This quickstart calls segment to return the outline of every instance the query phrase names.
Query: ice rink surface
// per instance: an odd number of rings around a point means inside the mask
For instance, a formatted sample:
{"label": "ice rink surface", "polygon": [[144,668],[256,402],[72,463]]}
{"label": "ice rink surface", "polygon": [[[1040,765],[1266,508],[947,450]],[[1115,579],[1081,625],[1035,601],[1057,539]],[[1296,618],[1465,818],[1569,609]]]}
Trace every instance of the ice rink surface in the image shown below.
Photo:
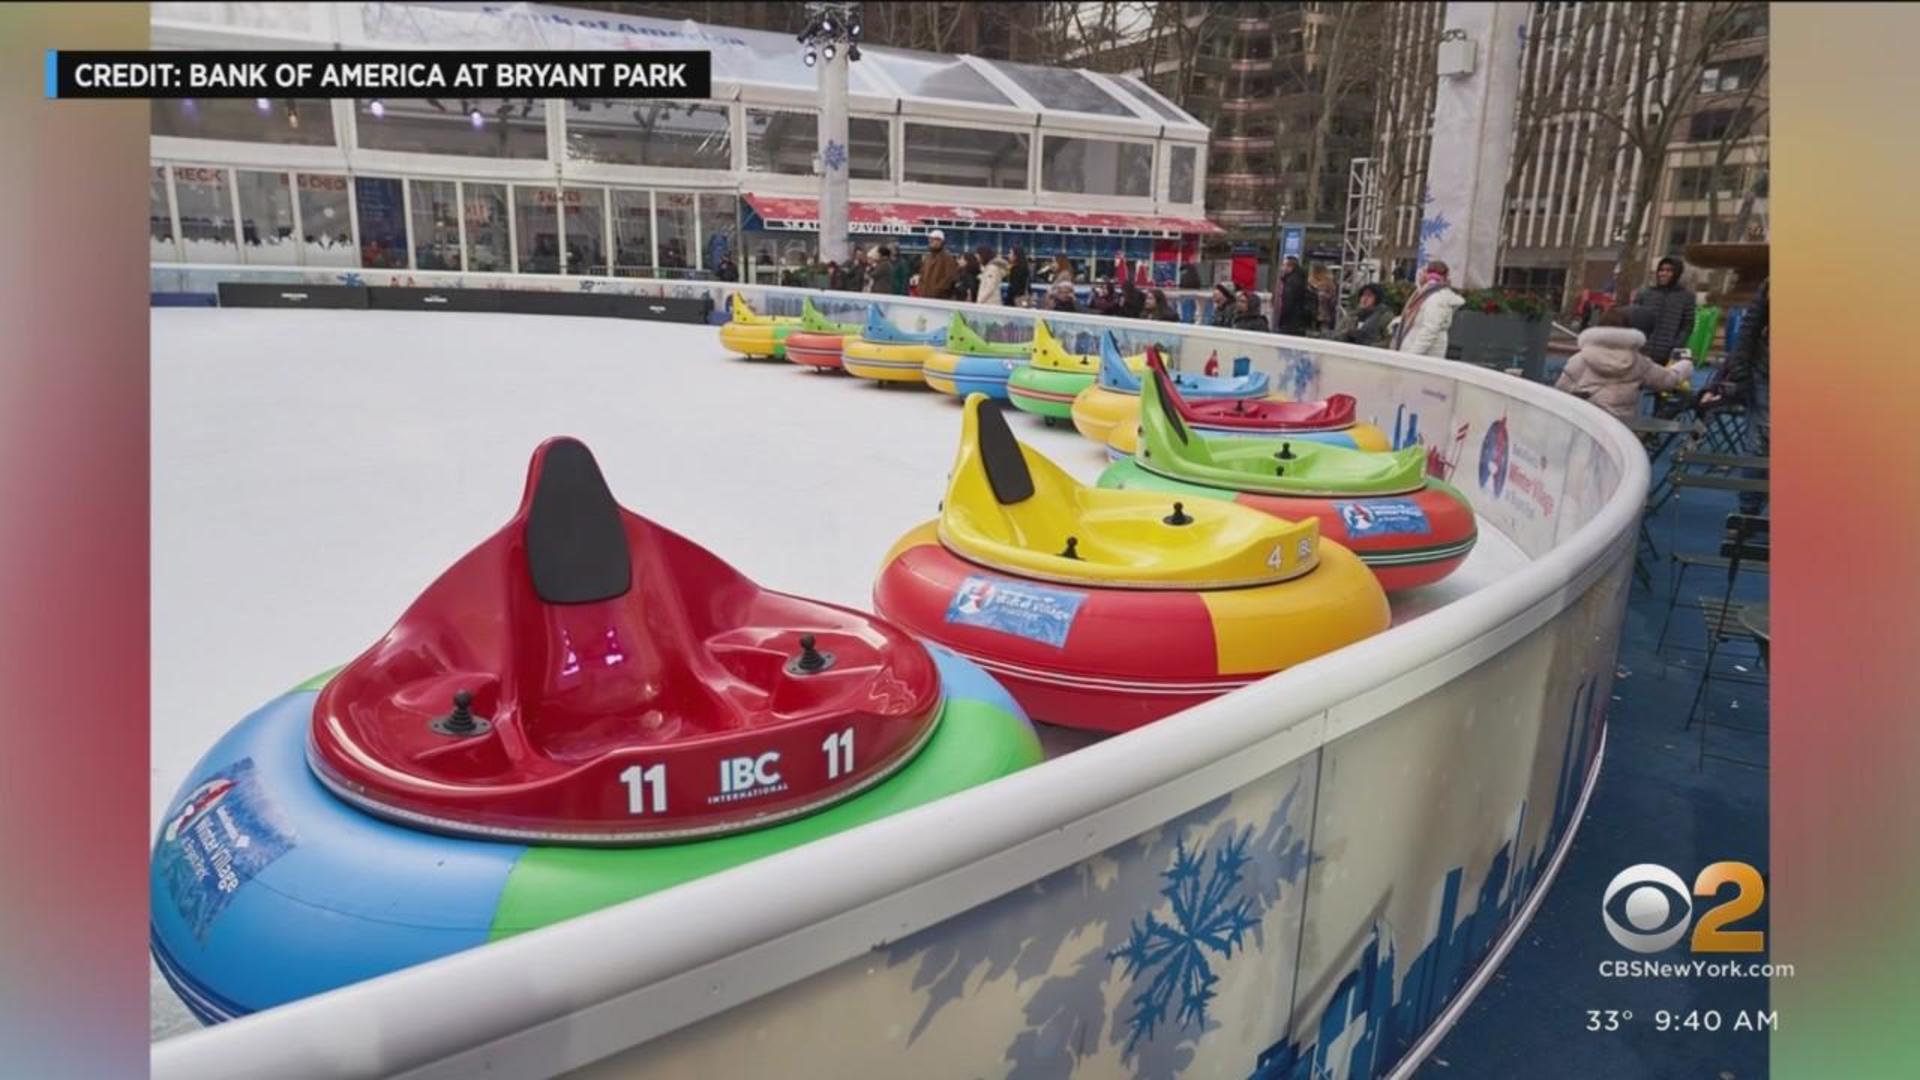
{"label": "ice rink surface", "polygon": [[[260,704],[371,646],[434,577],[506,522],[518,506],[530,453],[541,439],[566,433],[587,443],[621,504],[704,545],[765,586],[867,609],[878,562],[901,532],[935,515],[958,437],[959,401],[918,387],[889,387],[778,362],[726,356],[713,327],[599,318],[408,312],[157,308],[152,313],[152,609],[151,818],[155,825],[192,765],[229,726]],[[1511,572],[1525,557],[1486,525],[1465,566],[1444,583],[1395,600],[1396,622],[1415,617]],[[1071,430],[1015,415],[1015,434],[1089,483],[1105,466],[1104,451]],[[157,993],[154,1037],[193,1023]],[[1047,737],[1050,753],[1067,752],[1084,737],[1056,730]]]}

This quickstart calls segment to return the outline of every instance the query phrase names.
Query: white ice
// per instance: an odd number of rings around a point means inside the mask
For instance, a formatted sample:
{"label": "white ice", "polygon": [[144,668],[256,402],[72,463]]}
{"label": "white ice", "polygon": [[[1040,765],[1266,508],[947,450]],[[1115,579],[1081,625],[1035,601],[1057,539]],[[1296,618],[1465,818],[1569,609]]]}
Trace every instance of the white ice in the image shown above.
{"label": "white ice", "polygon": [[[929,391],[815,373],[784,361],[751,362],[725,355],[714,328],[613,319],[442,313],[167,309],[152,311],[152,621],[151,816],[155,825],[189,769],[222,732],[258,705],[369,647],[438,573],[506,521],[518,505],[530,450],[549,435],[574,434],[594,451],[615,495],[624,505],[703,544],[765,586],[867,609],[878,562],[901,532],[935,514],[958,435],[958,401]],[[1395,602],[1402,621],[1512,572],[1525,558],[1484,522],[1477,550],[1449,581]],[[1064,424],[1051,430],[1024,414],[1014,418],[1016,434],[1087,482],[1105,467],[1103,451]],[[182,1028],[177,1004],[156,1001],[155,1038]],[[1048,748],[1065,753],[1085,737],[1053,731]]]}

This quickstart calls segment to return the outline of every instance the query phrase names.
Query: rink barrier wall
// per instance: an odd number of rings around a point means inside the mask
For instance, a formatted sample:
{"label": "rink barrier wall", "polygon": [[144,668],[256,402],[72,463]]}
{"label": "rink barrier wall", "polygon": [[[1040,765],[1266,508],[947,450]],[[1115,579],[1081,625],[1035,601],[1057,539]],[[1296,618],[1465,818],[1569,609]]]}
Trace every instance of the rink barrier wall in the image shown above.
{"label": "rink barrier wall", "polygon": [[308,308],[366,310],[369,306],[368,290],[360,286],[303,283],[269,284],[246,282],[221,282],[218,289],[218,307]]}
{"label": "rink barrier wall", "polygon": [[[919,1075],[934,1061],[953,1074],[1372,1076],[1408,1074],[1439,1039],[1527,923],[1573,838],[1597,772],[1648,464],[1632,434],[1587,403],[1516,378],[1463,364],[1306,339],[1077,315],[1047,321],[1068,346],[1111,327],[1129,351],[1155,340],[1185,368],[1244,355],[1293,399],[1344,392],[1401,447],[1415,445],[1529,561],[1520,571],[1384,633],[1169,718],[931,805],[623,905],[154,1046],[156,1077],[617,1074],[643,1064],[647,1076],[751,1075],[803,1067],[813,1075]],[[989,341],[1029,336],[1035,311],[766,287],[599,279],[630,294],[717,298],[738,290],[762,314],[795,314],[806,295],[832,319],[852,318],[872,302],[902,328],[942,324],[957,307]],[[191,269],[155,271],[168,292],[218,278],[289,284],[287,272]],[[395,272],[351,284],[488,288],[477,276]],[[500,287],[578,290],[579,279],[517,279]]]}
{"label": "rink barrier wall", "polygon": [[713,310],[709,299],[604,293],[577,293],[508,289],[248,283],[222,282],[216,295],[199,304],[187,304],[175,298],[197,298],[205,295],[191,292],[152,293],[154,306],[192,306],[357,309],[536,314],[643,319],[699,324],[707,323]]}

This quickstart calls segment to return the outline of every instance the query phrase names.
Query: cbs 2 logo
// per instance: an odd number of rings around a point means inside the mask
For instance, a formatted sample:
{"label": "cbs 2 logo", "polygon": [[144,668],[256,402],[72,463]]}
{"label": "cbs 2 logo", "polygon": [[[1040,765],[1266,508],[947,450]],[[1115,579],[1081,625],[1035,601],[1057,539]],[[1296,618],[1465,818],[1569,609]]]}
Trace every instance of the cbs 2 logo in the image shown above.
{"label": "cbs 2 logo", "polygon": [[1638,953],[1657,953],[1670,947],[1686,934],[1693,912],[1692,898],[1713,899],[1729,883],[1738,889],[1733,897],[1705,909],[1693,926],[1690,951],[1711,953],[1758,952],[1765,950],[1765,933],[1757,930],[1730,930],[1726,927],[1758,912],[1765,901],[1766,885],[1759,872],[1747,863],[1726,861],[1712,864],[1699,871],[1690,891],[1682,879],[1671,870],[1657,864],[1639,864],[1623,870],[1607,885],[1602,904],[1603,923],[1615,942]]}

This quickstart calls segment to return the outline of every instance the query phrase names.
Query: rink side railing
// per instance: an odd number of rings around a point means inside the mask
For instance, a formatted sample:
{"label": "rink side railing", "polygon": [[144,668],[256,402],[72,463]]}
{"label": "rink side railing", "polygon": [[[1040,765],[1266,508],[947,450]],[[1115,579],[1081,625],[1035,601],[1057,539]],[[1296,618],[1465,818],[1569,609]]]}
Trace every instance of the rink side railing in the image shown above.
{"label": "rink side railing", "polygon": [[[936,1059],[969,1076],[1025,1060],[1046,1030],[1025,1018],[1032,995],[1056,990],[1105,1034],[1054,1069],[1131,1070],[1177,1049],[1195,1074],[1374,1076],[1410,1072],[1461,1011],[1527,922],[1571,841],[1596,772],[1648,463],[1630,432],[1591,405],[1541,386],[1469,365],[1306,339],[1091,316],[1045,317],[1068,345],[1112,328],[1129,348],[1159,342],[1186,368],[1245,356],[1294,399],[1350,392],[1398,446],[1426,445],[1430,463],[1528,558],[1522,569],[1401,626],[1160,722],[926,806],[584,917],[155,1045],[155,1077],[552,1075],[605,1060],[680,1075],[778,1070],[802,1062],[815,1075],[905,1075]],[[737,290],[761,313],[797,313],[803,295],[837,318],[876,304],[901,327],[942,324],[957,308],[990,338],[1024,336],[1041,311],[717,283],[387,272],[318,272],[156,267],[155,291],[205,291],[218,280],[578,290],[724,299]],[[1170,918],[1162,892],[1195,852],[1213,868],[1241,867],[1227,885],[1257,923],[1233,951],[1203,955],[1214,990],[1196,1027],[1173,1001],[1156,1024],[1140,1020],[1150,981],[1126,951],[1127,929]],[[935,994],[930,973],[940,964],[973,964],[961,990]],[[1115,934],[1121,942],[1104,966],[1065,944]],[[1119,979],[1124,1006],[1105,1011]]]}
{"label": "rink side railing", "polygon": [[[750,296],[761,291],[826,292],[809,286],[790,288],[761,283],[728,283],[705,276],[697,278],[646,278],[570,275],[326,268],[266,267],[237,264],[152,263],[150,289],[156,306],[176,306],[192,300],[195,306],[214,306],[216,286],[220,281],[236,281],[329,284],[356,282],[377,286],[414,284],[423,287],[487,288],[545,292],[579,292],[646,297],[694,298],[738,291]],[[1206,326],[1213,318],[1212,290],[1149,285],[1143,291],[1158,289],[1167,297],[1180,323]],[[1028,293],[1033,307],[1042,307],[1050,287],[1045,282],[1034,282]],[[1077,302],[1087,304],[1094,286],[1083,281],[1075,286]],[[882,296],[878,299],[906,300],[914,298]]]}

